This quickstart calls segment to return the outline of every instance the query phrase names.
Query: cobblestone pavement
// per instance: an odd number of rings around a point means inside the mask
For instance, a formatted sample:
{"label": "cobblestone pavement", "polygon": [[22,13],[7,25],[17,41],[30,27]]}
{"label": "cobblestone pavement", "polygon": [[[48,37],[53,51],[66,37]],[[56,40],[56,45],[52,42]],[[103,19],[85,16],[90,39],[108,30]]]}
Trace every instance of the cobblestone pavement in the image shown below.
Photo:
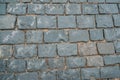
{"label": "cobblestone pavement", "polygon": [[0,0],[0,80],[119,80],[120,78],[120,0]]}

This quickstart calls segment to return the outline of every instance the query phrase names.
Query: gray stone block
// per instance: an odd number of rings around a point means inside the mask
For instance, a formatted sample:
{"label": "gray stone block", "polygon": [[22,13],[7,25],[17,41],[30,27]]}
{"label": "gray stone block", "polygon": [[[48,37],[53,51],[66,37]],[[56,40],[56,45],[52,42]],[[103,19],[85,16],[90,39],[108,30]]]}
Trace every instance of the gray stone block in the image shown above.
{"label": "gray stone block", "polygon": [[105,2],[105,0],[88,0],[88,2]]}
{"label": "gray stone block", "polygon": [[116,42],[114,42],[115,49],[118,54],[120,51],[120,42],[118,41]]}
{"label": "gray stone block", "polygon": [[115,29],[104,29],[105,40],[106,39],[108,41],[112,41],[117,39],[115,32]]}
{"label": "gray stone block", "polygon": [[105,28],[109,27],[113,27],[113,23],[112,16],[108,15],[97,15],[96,18],[97,26],[98,28],[102,27]]}
{"label": "gray stone block", "polygon": [[82,16],[78,16],[77,19],[77,27],[80,28],[94,28],[95,26],[95,21],[94,16],[86,15],[80,15]]}
{"label": "gray stone block", "polygon": [[32,0],[32,2],[37,3],[48,3],[52,0]]}
{"label": "gray stone block", "polygon": [[53,3],[66,3],[68,1],[66,0],[52,0]]}
{"label": "gray stone block", "polygon": [[70,30],[69,33],[69,38],[70,42],[74,42],[83,41],[87,42],[89,39],[89,34],[87,30]]}
{"label": "gray stone block", "polygon": [[56,28],[56,17],[54,16],[38,16],[37,19],[37,28]]}
{"label": "gray stone block", "polygon": [[37,52],[36,45],[25,45],[27,46],[23,45],[15,45],[14,50],[14,56],[17,58],[30,58],[36,56],[37,56]]}
{"label": "gray stone block", "polygon": [[8,4],[7,8],[7,12],[11,14],[25,14],[26,13],[27,5],[22,3],[11,3],[9,4]]}
{"label": "gray stone block", "polygon": [[45,8],[43,4],[28,4],[28,14],[44,14],[45,12]]}
{"label": "gray stone block", "polygon": [[87,59],[87,65],[90,66],[95,66],[99,67],[100,66],[104,66],[103,62],[103,58],[100,56],[88,56]]}
{"label": "gray stone block", "polygon": [[117,15],[113,15],[114,23],[115,26],[119,27],[120,25],[120,15],[119,14]]}
{"label": "gray stone block", "polygon": [[87,0],[70,0],[70,2],[77,2],[78,3],[83,2],[87,2]]}
{"label": "gray stone block", "polygon": [[20,73],[16,75],[16,80],[38,80],[38,73],[36,72],[28,72],[26,73]]}
{"label": "gray stone block", "polygon": [[72,68],[85,67],[86,61],[87,60],[83,57],[70,57],[66,59],[66,64],[68,68]]}
{"label": "gray stone block", "polygon": [[11,72],[21,72],[25,71],[26,67],[26,61],[24,60],[16,59],[12,59],[7,61],[8,71]]}
{"label": "gray stone block", "polygon": [[[16,17],[14,16],[0,16],[0,29],[13,29],[15,24]],[[6,22],[7,22],[7,23],[6,24]]]}
{"label": "gray stone block", "polygon": [[64,4],[49,4],[45,5],[46,7],[45,12],[48,14],[64,14],[64,9],[65,11],[64,6]]}
{"label": "gray stone block", "polygon": [[47,66],[45,59],[30,59],[28,60],[27,61],[27,69],[30,71],[34,71],[39,70],[43,71],[47,70],[48,67]]}
{"label": "gray stone block", "polygon": [[[0,60],[0,72],[2,72],[6,71],[7,67],[6,66],[6,61],[4,60]],[[1,80],[1,76],[0,78]]]}
{"label": "gray stone block", "polygon": [[113,43],[97,43],[97,47],[99,52],[99,54],[114,54],[115,52],[114,46]]}
{"label": "gray stone block", "polygon": [[77,44],[58,44],[57,47],[59,57],[60,56],[68,56],[77,55]]}
{"label": "gray stone block", "polygon": [[81,5],[80,4],[76,4],[70,3],[72,4],[67,4],[65,5],[66,9],[66,14],[81,14]]}
{"label": "gray stone block", "polygon": [[78,46],[79,53],[81,56],[94,55],[99,54],[97,53],[96,44],[94,43],[80,43]]}
{"label": "gray stone block", "polygon": [[43,37],[43,32],[41,31],[36,31],[30,30],[32,31],[27,31],[26,34],[26,40],[27,38],[26,42],[29,43],[42,43]]}
{"label": "gray stone block", "polygon": [[99,12],[102,13],[118,13],[118,9],[117,4],[99,4]]}
{"label": "gray stone block", "polygon": [[31,0],[22,0],[22,2],[31,2]]}
{"label": "gray stone block", "polygon": [[75,16],[59,16],[58,19],[58,28],[76,28]]}
{"label": "gray stone block", "polygon": [[6,14],[6,4],[0,4],[0,14]]}
{"label": "gray stone block", "polygon": [[103,59],[104,57],[104,61],[106,65],[115,64],[119,64],[120,62],[120,55],[112,55],[108,56],[104,56]]}
{"label": "gray stone block", "polygon": [[56,49],[56,45],[52,44],[42,44],[38,46],[38,56],[41,57],[56,57],[57,56]]}
{"label": "gray stone block", "polygon": [[57,71],[58,77],[57,79],[60,80],[81,80],[80,77],[80,69],[68,69],[66,70],[61,70]]}
{"label": "gray stone block", "polygon": [[15,79],[14,75],[10,73],[6,74],[2,73],[4,74],[0,74],[0,80],[15,80]]}
{"label": "gray stone block", "polygon": [[17,31],[9,30],[7,31],[0,31],[0,44],[11,44],[24,43],[24,32],[23,31],[15,30]]}
{"label": "gray stone block", "polygon": [[98,14],[98,6],[95,4],[82,4],[83,15],[84,14]]}
{"label": "gray stone block", "polygon": [[93,77],[97,79],[101,78],[100,77],[99,68],[85,68],[81,69],[82,80],[90,80],[91,77]]}
{"label": "gray stone block", "polygon": [[18,0],[4,0],[5,2],[10,3],[16,3],[21,1]]}
{"label": "gray stone block", "polygon": [[7,59],[11,57],[13,52],[12,51],[12,46],[10,45],[1,45],[0,48],[0,59],[6,58]]}
{"label": "gray stone block", "polygon": [[68,37],[66,32],[63,30],[50,30],[44,33],[44,41],[47,42],[59,42],[63,41],[64,42],[68,41]]}
{"label": "gray stone block", "polygon": [[120,0],[106,0],[106,2],[113,3],[120,3]]}
{"label": "gray stone block", "polygon": [[52,58],[50,59],[48,59],[48,65],[50,69],[57,69],[55,68],[60,69],[64,69],[65,63],[65,59],[63,58],[53,58],[55,59]]}
{"label": "gray stone block", "polygon": [[91,29],[90,32],[90,39],[93,40],[103,40],[104,39],[103,34],[103,30],[101,29],[95,29],[97,30]]}

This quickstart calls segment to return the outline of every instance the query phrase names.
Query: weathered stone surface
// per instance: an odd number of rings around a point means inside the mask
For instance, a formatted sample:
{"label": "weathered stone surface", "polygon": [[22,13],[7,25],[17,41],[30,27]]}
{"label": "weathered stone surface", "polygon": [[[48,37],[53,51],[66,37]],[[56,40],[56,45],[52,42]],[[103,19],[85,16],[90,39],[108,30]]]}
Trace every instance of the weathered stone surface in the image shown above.
{"label": "weathered stone surface", "polygon": [[87,59],[87,65],[90,66],[104,66],[103,62],[103,58],[100,56],[88,56]]}
{"label": "weathered stone surface", "polygon": [[76,27],[75,16],[59,16],[58,19],[58,28],[75,28]]}
{"label": "weathered stone surface", "polygon": [[70,2],[79,2],[77,3],[82,2],[87,2],[87,0],[70,0]]}
{"label": "weathered stone surface", "polygon": [[16,3],[18,4],[13,3],[9,3],[11,4],[8,4],[7,8],[7,12],[11,14],[25,14],[26,12],[27,5],[22,3]]}
{"label": "weathered stone surface", "polygon": [[58,80],[81,80],[80,77],[80,70],[78,69],[68,69],[66,70],[61,70],[57,71],[58,76]]}
{"label": "weathered stone surface", "polygon": [[98,43],[97,46],[99,53],[100,54],[111,54],[115,53],[115,51],[113,43]]}
{"label": "weathered stone surface", "polygon": [[83,57],[70,57],[66,59],[66,63],[68,68],[75,68],[80,67],[84,67],[86,63],[86,59]]}
{"label": "weathered stone surface", "polygon": [[35,3],[47,3],[51,1],[52,0],[31,0]]}
{"label": "weathered stone surface", "polygon": [[94,43],[80,43],[78,47],[79,53],[81,56],[94,55],[98,54],[97,53],[96,44]]}
{"label": "weathered stone surface", "polygon": [[89,34],[87,30],[70,30],[69,33],[69,38],[70,42],[76,42],[81,41],[85,41],[85,42],[89,40]]}
{"label": "weathered stone surface", "polygon": [[120,62],[120,55],[112,55],[108,56],[104,56],[103,59],[104,57],[104,61],[106,65],[115,64],[119,64]]}
{"label": "weathered stone surface", "polygon": [[[0,29],[13,29],[15,24],[16,17],[14,16],[0,16]],[[6,24],[6,22],[7,22],[7,23]]]}
{"label": "weathered stone surface", "polygon": [[66,14],[81,14],[81,5],[79,4],[75,4],[71,3],[73,4],[66,4],[65,8],[66,6]]}
{"label": "weathered stone surface", "polygon": [[68,41],[68,37],[66,32],[63,30],[50,30],[44,33],[44,41],[47,42],[59,42],[63,41],[64,42]]}
{"label": "weathered stone surface", "polygon": [[6,4],[0,4],[0,14],[6,14]]}
{"label": "weathered stone surface", "polygon": [[53,3],[63,3],[67,2],[67,0],[52,0]]}
{"label": "weathered stone surface", "polygon": [[100,13],[118,13],[118,9],[117,4],[99,4],[99,9]]}
{"label": "weathered stone surface", "polygon": [[82,5],[83,9],[82,7],[83,11],[83,14],[98,14],[98,6],[95,4],[84,4]]}
{"label": "weathered stone surface", "polygon": [[27,46],[23,45],[16,45],[14,49],[14,56],[17,58],[30,58],[36,56],[37,56],[37,52],[36,45],[25,45]]}
{"label": "weathered stone surface", "polygon": [[36,17],[30,16],[19,16],[18,19],[18,23],[17,23],[19,27],[19,29],[35,29],[36,27]]}
{"label": "weathered stone surface", "polygon": [[105,0],[88,0],[88,2],[105,2]]}
{"label": "weathered stone surface", "polygon": [[57,56],[56,49],[56,45],[52,44],[42,44],[38,46],[38,56],[41,57],[56,57]]}
{"label": "weathered stone surface", "polygon": [[[7,69],[6,65],[6,61],[4,60],[0,60],[0,72],[2,72],[6,71],[6,67]],[[1,76],[0,78],[1,80]]]}
{"label": "weathered stone surface", "polygon": [[10,74],[0,74],[0,80],[15,80],[15,78],[13,74],[9,73]]}
{"label": "weathered stone surface", "polygon": [[80,15],[82,16],[78,16],[77,19],[77,27],[80,28],[94,28],[95,26],[95,21],[94,16],[84,15]]}
{"label": "weathered stone surface", "polygon": [[20,1],[18,0],[4,0],[5,2],[10,3],[16,3]]}
{"label": "weathered stone surface", "polygon": [[22,60],[18,59],[20,60],[16,59],[12,59],[7,61],[8,71],[11,72],[21,72],[25,71],[26,67],[26,65],[24,64],[26,64],[25,60]]}
{"label": "weathered stone surface", "polygon": [[96,16],[97,26],[98,28],[102,27],[105,28],[109,27],[113,27],[113,23],[112,16],[108,15],[98,15]]}
{"label": "weathered stone surface", "polygon": [[38,73],[36,72],[31,72],[29,73],[20,73],[16,75],[16,80],[38,80]]}
{"label": "weathered stone surface", "polygon": [[106,2],[115,3],[120,3],[120,0],[106,0]]}
{"label": "weathered stone surface", "polygon": [[118,54],[120,51],[120,42],[118,41],[114,43],[115,49]]}
{"label": "weathered stone surface", "polygon": [[113,15],[114,23],[115,26],[119,27],[120,25],[120,15],[119,14],[117,15]]}
{"label": "weathered stone surface", "polygon": [[77,55],[77,44],[58,44],[57,47],[59,57],[60,56],[68,56]]}
{"label": "weathered stone surface", "polygon": [[31,2],[31,0],[22,0],[22,2]]}
{"label": "weathered stone surface", "polygon": [[10,58],[12,55],[12,46],[8,45],[1,45],[0,48],[0,59],[5,58]]}
{"label": "weathered stone surface", "polygon": [[37,19],[37,28],[56,28],[56,17],[54,16],[38,16]]}
{"label": "weathered stone surface", "polygon": [[88,80],[92,77],[97,78],[95,79],[99,78],[98,79],[100,78],[99,68],[83,68],[82,70],[81,68],[81,72],[82,78],[84,80]]}
{"label": "weathered stone surface", "polygon": [[43,32],[42,31],[38,31],[30,30],[32,31],[27,31],[26,33],[26,37],[27,41],[25,42],[30,43],[42,43],[43,37]]}
{"label": "weathered stone surface", "polygon": [[120,78],[120,71],[119,66],[110,66],[106,67],[102,67],[100,71],[101,73],[101,78]]}
{"label": "weathered stone surface", "polygon": [[11,44],[24,43],[24,32],[22,31],[16,30],[12,31],[14,30],[10,30],[6,31],[0,31],[0,44]]}
{"label": "weathered stone surface", "polygon": [[27,69],[30,71],[42,70],[41,71],[47,70],[47,65],[45,59],[29,59],[27,62]]}
{"label": "weathered stone surface", "polygon": [[52,59],[48,59],[48,65],[50,68],[51,69],[55,69],[56,68],[60,69],[64,69],[65,63],[65,59],[63,58],[56,58]]}

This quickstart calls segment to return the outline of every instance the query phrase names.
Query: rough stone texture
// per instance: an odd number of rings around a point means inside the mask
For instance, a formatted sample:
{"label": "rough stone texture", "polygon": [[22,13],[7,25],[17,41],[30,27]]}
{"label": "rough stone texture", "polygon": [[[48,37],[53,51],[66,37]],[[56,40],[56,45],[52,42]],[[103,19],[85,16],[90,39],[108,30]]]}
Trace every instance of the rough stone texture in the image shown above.
{"label": "rough stone texture", "polygon": [[95,43],[80,43],[78,47],[79,53],[81,56],[96,55],[97,54],[97,50],[96,45]]}
{"label": "rough stone texture", "polygon": [[51,1],[49,0],[32,0],[32,2],[37,3],[47,3]]}
{"label": "rough stone texture", "polygon": [[70,2],[79,2],[77,3],[82,2],[87,2],[87,0],[70,0]]}
{"label": "rough stone texture", "polygon": [[9,73],[7,74],[0,74],[0,80],[15,80],[15,78],[13,74]]}
{"label": "rough stone texture", "polygon": [[[0,60],[0,72],[4,72],[5,71],[7,67],[6,66],[6,61],[4,60]],[[1,78],[0,77],[0,79],[1,79]]]}
{"label": "rough stone texture", "polygon": [[52,0],[53,3],[63,3],[67,2],[67,0]]}
{"label": "rough stone texture", "polygon": [[6,14],[6,4],[0,4],[0,14]]}
{"label": "rough stone texture", "polygon": [[98,43],[97,45],[99,53],[100,54],[111,54],[115,53],[114,47],[113,43]]}
{"label": "rough stone texture", "polygon": [[115,49],[118,54],[120,51],[120,41],[119,43],[118,41],[114,43]]}
{"label": "rough stone texture", "polygon": [[120,0],[106,0],[106,2],[115,3],[120,3]]}
{"label": "rough stone texture", "polygon": [[105,0],[88,0],[88,2],[105,2]]}
{"label": "rough stone texture", "polygon": [[120,15],[113,15],[114,23],[115,26],[119,27],[120,25]]}

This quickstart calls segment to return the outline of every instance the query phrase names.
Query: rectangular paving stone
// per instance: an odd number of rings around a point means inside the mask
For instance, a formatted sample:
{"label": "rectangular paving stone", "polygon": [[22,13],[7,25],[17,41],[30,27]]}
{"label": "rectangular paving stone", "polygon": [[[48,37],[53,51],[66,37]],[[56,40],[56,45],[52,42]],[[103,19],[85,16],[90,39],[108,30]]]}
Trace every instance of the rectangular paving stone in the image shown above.
{"label": "rectangular paving stone", "polygon": [[56,70],[52,70],[47,72],[43,71],[45,72],[40,72],[39,74],[40,80],[56,80]]}
{"label": "rectangular paving stone", "polygon": [[60,80],[81,80],[80,75],[80,69],[69,69],[65,70],[61,70],[57,71],[57,76],[58,74],[57,79]]}
{"label": "rectangular paving stone", "polygon": [[105,2],[105,0],[88,0],[88,2]]}
{"label": "rectangular paving stone", "polygon": [[37,56],[37,48],[36,50],[37,46],[35,45],[25,45],[27,46],[23,45],[15,45],[14,50],[14,56],[17,58],[30,58],[36,56]]}
{"label": "rectangular paving stone", "polygon": [[30,43],[42,43],[43,37],[43,32],[42,31],[38,31],[30,30],[32,31],[27,31],[26,34],[26,39],[27,41],[25,42]]}
{"label": "rectangular paving stone", "polygon": [[69,33],[69,41],[71,42],[75,42],[82,41],[87,42],[89,39],[89,34],[87,30],[70,30]]}
{"label": "rectangular paving stone", "polygon": [[[0,16],[0,29],[13,29],[15,25],[16,16]],[[6,24],[6,22],[7,22],[7,23]]]}
{"label": "rectangular paving stone", "polygon": [[[5,72],[7,68],[6,65],[6,60],[0,60],[0,72]],[[1,80],[1,76],[0,78]]]}
{"label": "rectangular paving stone", "polygon": [[26,67],[26,61],[24,60],[16,59],[12,59],[7,61],[8,71],[11,72],[21,72],[25,71]]}
{"label": "rectangular paving stone", "polygon": [[46,9],[45,7],[45,12],[48,14],[64,14],[64,9],[65,11],[64,6],[64,4],[49,4],[45,5]]}
{"label": "rectangular paving stone", "polygon": [[102,67],[100,71],[101,73],[101,78],[120,78],[120,71],[119,66],[110,66],[106,67]]}
{"label": "rectangular paving stone", "polygon": [[31,2],[31,0],[22,0],[22,2]]}
{"label": "rectangular paving stone", "polygon": [[8,4],[7,8],[7,12],[11,14],[25,14],[26,13],[27,5],[22,3],[15,3],[17,4],[13,3],[9,3],[11,4]]}
{"label": "rectangular paving stone", "polygon": [[108,15],[97,15],[96,17],[97,27],[100,28],[102,27],[103,28],[113,27],[113,23],[112,16]]}
{"label": "rectangular paving stone", "polygon": [[64,42],[68,41],[68,38],[67,33],[63,30],[50,30],[46,32],[44,32],[44,42]]}
{"label": "rectangular paving stone", "polygon": [[21,29],[35,29],[36,27],[36,17],[34,16],[35,17],[31,16],[19,16],[17,22],[18,20],[17,25],[18,23],[18,28]]}
{"label": "rectangular paving stone", "polygon": [[52,0],[53,3],[65,3],[69,0]]}
{"label": "rectangular paving stone", "polygon": [[99,12],[102,13],[118,13],[118,9],[117,4],[99,4]]}
{"label": "rectangular paving stone", "polygon": [[0,4],[0,14],[6,14],[6,4]]}
{"label": "rectangular paving stone", "polygon": [[57,69],[55,68],[60,69],[64,69],[65,63],[65,59],[61,57],[59,58],[54,58],[48,59],[48,65],[50,69]]}
{"label": "rectangular paving stone", "polygon": [[28,14],[44,14],[45,12],[45,8],[43,4],[28,4]]}
{"label": "rectangular paving stone", "polygon": [[0,59],[2,59],[6,58],[7,59],[11,57],[13,53],[12,50],[12,46],[10,45],[0,45]]}
{"label": "rectangular paving stone", "polygon": [[104,32],[105,38],[107,41],[111,41],[116,40],[116,36],[115,31],[114,29],[104,29]]}
{"label": "rectangular paving stone", "polygon": [[94,16],[86,15],[80,15],[82,16],[77,16],[77,27],[80,28],[94,28],[95,26],[95,21]]}
{"label": "rectangular paving stone", "polygon": [[32,2],[37,3],[48,3],[52,0],[32,0]]}
{"label": "rectangular paving stone", "polygon": [[56,17],[54,16],[37,16],[37,28],[56,28]]}
{"label": "rectangular paving stone", "polygon": [[100,66],[104,66],[103,62],[103,58],[100,56],[87,56],[87,65],[90,66],[95,66],[99,67]]}
{"label": "rectangular paving stone", "polygon": [[80,56],[84,56],[93,55],[99,54],[97,52],[96,43],[92,42],[94,43],[80,43],[78,44],[78,48]]}
{"label": "rectangular paving stone", "polygon": [[66,14],[81,14],[81,4],[76,4],[70,3],[72,4],[67,4],[65,5],[66,9]]}
{"label": "rectangular paving stone", "polygon": [[97,4],[82,4],[83,15],[84,14],[98,14],[98,8]]}
{"label": "rectangular paving stone", "polygon": [[5,0],[5,2],[10,3],[16,3],[20,1],[18,0]]}
{"label": "rectangular paving stone", "polygon": [[6,30],[8,31],[0,31],[0,44],[11,44],[24,43],[24,32],[23,31],[15,30],[17,31],[10,30]]}
{"label": "rectangular paving stone", "polygon": [[54,44],[40,44],[42,45],[38,45],[38,56],[41,57],[56,57],[57,56],[56,49],[56,45]]}
{"label": "rectangular paving stone", "polygon": [[93,29],[90,29],[90,39],[93,40],[103,40],[104,39],[103,34],[103,30],[101,29],[95,29],[97,30]]}
{"label": "rectangular paving stone", "polygon": [[4,74],[0,74],[0,80],[15,80],[14,74],[10,73],[6,74],[2,73]]}
{"label": "rectangular paving stone", "polygon": [[45,59],[30,59],[28,60],[27,61],[27,70],[31,71],[35,71],[39,70],[42,71],[47,70],[48,67],[46,62]]}
{"label": "rectangular paving stone", "polygon": [[70,57],[66,59],[66,63],[68,68],[72,68],[85,67],[86,61],[87,60],[83,57]]}
{"label": "rectangular paving stone", "polygon": [[120,3],[120,0],[106,0],[106,2],[115,3]]}
{"label": "rectangular paving stone", "polygon": [[81,70],[82,80],[90,80],[91,77],[95,77],[93,78],[98,79],[100,78],[99,68],[82,68]]}
{"label": "rectangular paving stone", "polygon": [[27,73],[22,73],[16,74],[16,80],[38,80],[38,73],[36,72],[25,72]]}
{"label": "rectangular paving stone", "polygon": [[115,53],[115,51],[113,43],[97,43],[97,47],[99,52],[99,54],[111,54]]}
{"label": "rectangular paving stone", "polygon": [[67,44],[59,44],[57,45],[58,55],[61,56],[68,56],[77,55],[77,44],[69,44],[65,43]]}
{"label": "rectangular paving stone", "polygon": [[117,42],[114,42],[114,46],[117,54],[118,53],[120,52],[120,42],[119,41],[115,41]]}
{"label": "rectangular paving stone", "polygon": [[119,64],[120,62],[120,55],[112,55],[108,56],[104,56],[103,59],[104,57],[104,61],[106,65],[115,64]]}
{"label": "rectangular paving stone", "polygon": [[120,25],[120,15],[119,14],[117,15],[113,15],[114,23],[115,26],[119,27]]}
{"label": "rectangular paving stone", "polygon": [[76,28],[75,16],[58,16],[58,28]]}
{"label": "rectangular paving stone", "polygon": [[77,3],[83,2],[87,2],[87,0],[70,0],[70,2],[79,2]]}

